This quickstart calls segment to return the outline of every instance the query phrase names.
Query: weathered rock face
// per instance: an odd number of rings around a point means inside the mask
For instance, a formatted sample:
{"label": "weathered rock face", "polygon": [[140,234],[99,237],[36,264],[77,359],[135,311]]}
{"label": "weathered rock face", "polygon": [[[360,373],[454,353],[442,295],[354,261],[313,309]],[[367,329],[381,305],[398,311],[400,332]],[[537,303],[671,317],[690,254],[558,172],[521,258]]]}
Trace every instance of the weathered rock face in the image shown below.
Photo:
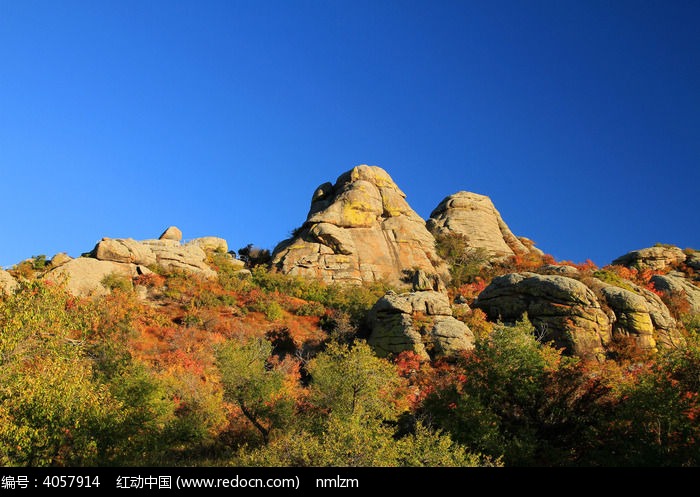
{"label": "weathered rock face", "polygon": [[[121,275],[128,278],[149,273],[148,266],[157,265],[169,271],[180,270],[208,278],[216,277],[216,273],[207,263],[207,252],[226,252],[228,247],[225,240],[215,237],[198,238],[186,244],[181,244],[182,233],[175,227],[169,227],[158,241],[154,239],[139,241],[131,239],[116,239],[104,238],[95,246],[90,257],[71,259],[67,256],[58,258],[58,264],[52,263],[53,268],[45,276],[48,280],[67,281],[67,289],[76,295],[85,296],[105,295],[109,291],[102,283],[105,277],[112,274]],[[232,264],[237,261],[231,258]],[[242,269],[243,262],[239,261]]]}
{"label": "weathered rock face", "polygon": [[668,346],[679,343],[680,338],[676,324],[667,308],[658,296],[628,281],[628,289],[611,285],[595,278],[589,278],[586,284],[571,277],[556,275],[540,275],[532,273],[515,273],[495,278],[479,296],[474,305],[484,310],[492,320],[514,321],[520,318],[525,312],[546,341],[552,340],[557,347],[563,347],[572,354],[586,358],[603,358],[613,336],[631,336],[642,350],[654,350],[659,346]]}
{"label": "weathered rock face", "polygon": [[453,233],[463,235],[471,247],[484,249],[492,256],[497,257],[510,256],[528,253],[531,249],[512,233],[497,210],[489,197],[465,191],[461,191],[445,198],[432,212],[427,222],[428,230],[435,235]]}
{"label": "weathered rock face", "polygon": [[4,293],[8,294],[14,291],[17,286],[17,281],[6,271],[0,268],[0,294]]}
{"label": "weathered rock face", "polygon": [[201,247],[205,252],[212,251],[210,252],[228,253],[228,244],[226,240],[218,237],[209,236],[207,237],[202,237],[191,240],[187,245],[195,245]]}
{"label": "weathered rock face", "polygon": [[448,273],[444,264],[435,252],[433,236],[426,229],[424,220],[410,208],[403,193],[384,170],[375,166],[362,165],[342,174],[334,184],[326,183],[320,186],[313,195],[310,210],[306,221],[295,236],[279,244],[273,252],[273,264],[280,272],[318,279],[328,282],[357,283],[383,280],[395,284],[401,281],[405,271],[420,269],[429,275],[439,275],[446,278]]}
{"label": "weathered rock face", "polygon": [[612,323],[612,331],[613,335],[631,336],[635,338],[638,346],[643,350],[652,350],[656,348],[656,341],[654,337],[654,325],[651,318],[650,310],[644,297],[628,290],[611,285],[601,289],[607,304],[613,309],[615,318]]}
{"label": "weathered rock face", "polygon": [[686,254],[678,247],[656,246],[632,251],[616,259],[611,263],[614,265],[619,265],[641,269],[663,270],[669,266],[681,263],[686,260]]}
{"label": "weathered rock face", "polygon": [[680,298],[687,302],[689,311],[695,313],[700,313],[700,288],[696,286],[686,279],[682,273],[670,273],[666,275],[658,275],[652,276],[651,281],[654,285],[655,289]]}
{"label": "weathered rock face", "polygon": [[92,254],[98,260],[140,265],[145,266],[158,265],[168,270],[182,270],[200,274],[206,277],[215,277],[216,273],[206,264],[206,253],[201,247],[200,242],[193,242],[183,245],[178,241],[167,238],[152,240],[136,241],[132,239],[114,239],[104,238],[95,247]]}
{"label": "weathered rock face", "polygon": [[601,307],[593,291],[581,282],[568,277],[556,275],[540,275],[532,273],[513,273],[495,278],[492,282],[478,297],[473,306],[484,310],[490,319],[511,322],[520,319],[525,312],[545,341],[553,341],[555,346],[564,348],[573,354],[587,358],[603,358],[604,348],[611,339],[609,318]]}
{"label": "weathered rock face", "polygon": [[50,261],[50,265],[55,268],[56,267],[60,266],[74,259],[65,253],[61,252],[54,255]]}
{"label": "weathered rock face", "polygon": [[687,255],[685,263],[689,267],[696,271],[700,271],[700,251],[694,251],[688,255]]}
{"label": "weathered rock face", "polygon": [[99,260],[86,257],[81,257],[72,260],[50,271],[45,275],[45,279],[59,283],[65,283],[67,291],[78,296],[97,296],[109,294],[109,290],[101,283],[106,277],[115,274],[130,279],[139,274],[138,266],[134,264]]}
{"label": "weathered rock face", "polygon": [[173,240],[179,242],[182,240],[182,231],[178,228],[174,226],[171,226],[164,231],[159,238],[161,240]]}
{"label": "weathered rock face", "polygon": [[390,292],[377,301],[367,316],[370,330],[368,342],[379,355],[383,356],[404,351],[413,351],[425,361],[432,357],[451,355],[474,347],[474,336],[467,326],[453,317],[451,308],[446,294],[429,290],[398,294]]}

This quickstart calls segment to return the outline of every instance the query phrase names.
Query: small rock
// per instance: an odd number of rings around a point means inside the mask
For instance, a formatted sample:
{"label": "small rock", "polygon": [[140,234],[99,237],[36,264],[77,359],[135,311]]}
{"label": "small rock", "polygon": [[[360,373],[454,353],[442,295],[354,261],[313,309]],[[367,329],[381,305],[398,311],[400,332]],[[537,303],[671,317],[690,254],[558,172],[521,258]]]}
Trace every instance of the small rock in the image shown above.
{"label": "small rock", "polygon": [[180,242],[183,236],[181,230],[174,226],[170,226],[163,232],[159,238],[161,240],[174,240]]}

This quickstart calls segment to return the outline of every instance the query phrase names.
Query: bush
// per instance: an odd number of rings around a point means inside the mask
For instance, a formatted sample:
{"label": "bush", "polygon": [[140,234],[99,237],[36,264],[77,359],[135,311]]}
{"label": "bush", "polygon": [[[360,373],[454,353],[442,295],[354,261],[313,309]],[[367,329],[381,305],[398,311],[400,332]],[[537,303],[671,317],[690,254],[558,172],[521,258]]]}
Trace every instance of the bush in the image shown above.
{"label": "bush", "polygon": [[295,314],[301,316],[315,316],[319,317],[324,315],[326,311],[325,307],[321,303],[312,301],[311,302],[307,302],[298,307]]}
{"label": "bush", "polygon": [[123,275],[116,273],[112,273],[102,278],[101,283],[103,286],[111,291],[118,290],[123,292],[127,292],[133,290],[133,284],[131,279]]}

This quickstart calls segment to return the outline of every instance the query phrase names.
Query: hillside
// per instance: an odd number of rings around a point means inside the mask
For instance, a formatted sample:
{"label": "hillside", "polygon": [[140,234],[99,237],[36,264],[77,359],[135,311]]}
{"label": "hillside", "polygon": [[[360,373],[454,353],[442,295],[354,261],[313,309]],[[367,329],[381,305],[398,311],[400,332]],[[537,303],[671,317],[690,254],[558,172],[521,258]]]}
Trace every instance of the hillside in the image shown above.
{"label": "hillside", "polygon": [[270,254],[251,245],[233,251],[226,240],[212,236],[185,241],[176,226],[149,240],[103,238],[80,258],[36,256],[0,273],[0,465],[428,466],[695,465],[700,463],[698,436],[700,349],[700,251],[661,245],[628,252],[605,267],[554,260],[527,239],[513,234],[488,196],[461,191],[444,197],[427,220],[420,219],[387,172],[375,166],[358,166],[314,191],[308,215],[297,230]]}

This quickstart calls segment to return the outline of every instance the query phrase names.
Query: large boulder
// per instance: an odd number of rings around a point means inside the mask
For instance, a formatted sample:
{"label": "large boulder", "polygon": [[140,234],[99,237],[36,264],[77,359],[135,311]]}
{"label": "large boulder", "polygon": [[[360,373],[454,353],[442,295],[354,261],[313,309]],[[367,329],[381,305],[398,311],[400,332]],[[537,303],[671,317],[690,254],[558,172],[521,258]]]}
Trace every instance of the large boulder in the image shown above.
{"label": "large boulder", "polygon": [[184,245],[177,239],[177,233],[172,233],[178,228],[170,227],[158,240],[153,239],[137,241],[130,238],[124,239],[118,239],[104,238],[96,245],[91,254],[95,258],[101,261],[108,261],[127,264],[141,265],[146,267],[156,265],[170,271],[179,270],[195,273],[205,277],[211,278],[217,275],[206,262],[207,258],[205,250],[216,250],[227,249],[227,244],[225,240],[214,237],[207,237],[196,239],[189,243]]}
{"label": "large boulder", "polygon": [[138,264],[146,266],[155,265],[157,261],[156,255],[150,247],[143,244],[130,238],[126,239],[117,239],[103,238],[96,246],[93,252],[93,256],[98,260],[107,261]]}
{"label": "large boulder", "polygon": [[687,256],[685,261],[686,265],[696,271],[700,271],[700,251],[691,251]]}
{"label": "large boulder", "polygon": [[181,245],[178,241],[167,239],[161,239],[157,240],[145,240],[140,243],[149,248],[155,256],[158,265],[169,271],[178,270],[195,273],[208,278],[212,278],[216,277],[216,273],[206,262],[206,253],[199,245],[193,244]]}
{"label": "large boulder", "polygon": [[228,253],[228,244],[226,240],[219,237],[208,236],[204,237],[196,238],[188,242],[187,245],[195,245],[199,247],[206,252],[224,253]]}
{"label": "large boulder", "polygon": [[15,280],[10,273],[0,268],[0,295],[4,293],[9,294],[14,291],[18,284],[16,280]]}
{"label": "large boulder", "polygon": [[407,271],[418,269],[429,275],[439,275],[444,278],[449,277],[446,267],[435,251],[435,240],[425,227],[425,222],[408,204],[403,193],[384,170],[375,166],[360,165],[341,175],[334,184],[324,183],[314,193],[307,219],[293,237],[280,243],[272,252],[273,264],[280,272],[332,282],[359,284],[363,282],[384,281],[399,285]]}
{"label": "large boulder", "polygon": [[54,268],[62,265],[74,259],[67,254],[63,252],[54,255],[50,261],[50,264],[52,268]]}
{"label": "large boulder", "polygon": [[139,274],[139,267],[134,264],[99,260],[88,257],[80,257],[67,262],[56,268],[51,270],[45,275],[45,279],[58,283],[65,283],[68,291],[77,296],[98,296],[108,294],[110,290],[102,284],[105,278],[112,275],[118,275],[130,280]]}
{"label": "large boulder", "polygon": [[526,313],[544,341],[552,341],[556,347],[562,347],[571,354],[586,358],[604,358],[613,337],[631,337],[641,350],[655,351],[659,346],[675,346],[682,340],[675,321],[664,303],[656,294],[629,281],[621,282],[624,287],[607,283],[590,276],[583,281],[564,275],[543,275],[531,273],[513,273],[498,277],[478,296],[474,306],[485,311],[489,319],[510,322],[518,320]]}
{"label": "large boulder", "polygon": [[434,291],[418,291],[409,293],[397,294],[391,291],[378,300],[368,314],[369,333],[368,342],[380,356],[399,353],[403,351],[413,351],[423,360],[427,360],[431,357],[446,356],[473,348],[474,344],[474,336],[470,329],[463,323],[452,316],[452,311],[446,294]]}
{"label": "large boulder", "polygon": [[571,353],[580,357],[603,359],[605,354],[605,347],[611,339],[610,321],[592,290],[578,280],[560,275],[542,275],[531,273],[513,273],[495,278],[491,283],[476,299],[474,306],[485,311],[489,319],[514,322],[527,315],[544,341],[552,341],[555,346],[564,348]]}
{"label": "large boulder", "polygon": [[686,303],[690,312],[695,313],[700,313],[700,288],[696,286],[684,277],[683,273],[670,273],[666,275],[653,275],[650,281],[653,283],[655,289],[665,293],[670,297],[680,299]]}
{"label": "large boulder", "polygon": [[650,315],[650,310],[644,297],[629,290],[615,286],[610,285],[602,288],[602,293],[608,306],[612,309],[615,317],[612,323],[612,330],[613,336],[629,336],[634,338],[638,346],[643,350],[656,350],[656,341],[654,337],[655,328]]}
{"label": "large boulder", "polygon": [[65,256],[56,256],[52,262],[52,268],[45,276],[48,280],[59,281],[66,281],[67,289],[75,295],[86,296],[104,295],[110,291],[102,283],[105,277],[114,274],[129,279],[138,275],[150,273],[149,266],[158,266],[168,271],[182,271],[213,279],[218,275],[207,263],[207,251],[227,251],[227,244],[225,240],[214,237],[205,237],[194,240],[184,245],[178,240],[182,238],[180,231],[174,227],[169,227],[160,238],[138,241],[130,238],[122,239],[104,238],[96,244],[89,257],[82,257],[75,259]]}
{"label": "large boulder", "polygon": [[524,243],[512,233],[489,197],[471,192],[461,191],[444,198],[431,214],[427,222],[427,226],[430,232],[437,236],[445,234],[456,234],[464,236],[468,244],[472,248],[485,250],[489,255],[495,258],[527,253],[534,249]]}
{"label": "large boulder", "polygon": [[632,251],[624,255],[619,257],[612,262],[613,265],[619,265],[644,270],[644,269],[659,270],[682,263],[686,260],[686,255],[680,248],[672,246],[656,246]]}

